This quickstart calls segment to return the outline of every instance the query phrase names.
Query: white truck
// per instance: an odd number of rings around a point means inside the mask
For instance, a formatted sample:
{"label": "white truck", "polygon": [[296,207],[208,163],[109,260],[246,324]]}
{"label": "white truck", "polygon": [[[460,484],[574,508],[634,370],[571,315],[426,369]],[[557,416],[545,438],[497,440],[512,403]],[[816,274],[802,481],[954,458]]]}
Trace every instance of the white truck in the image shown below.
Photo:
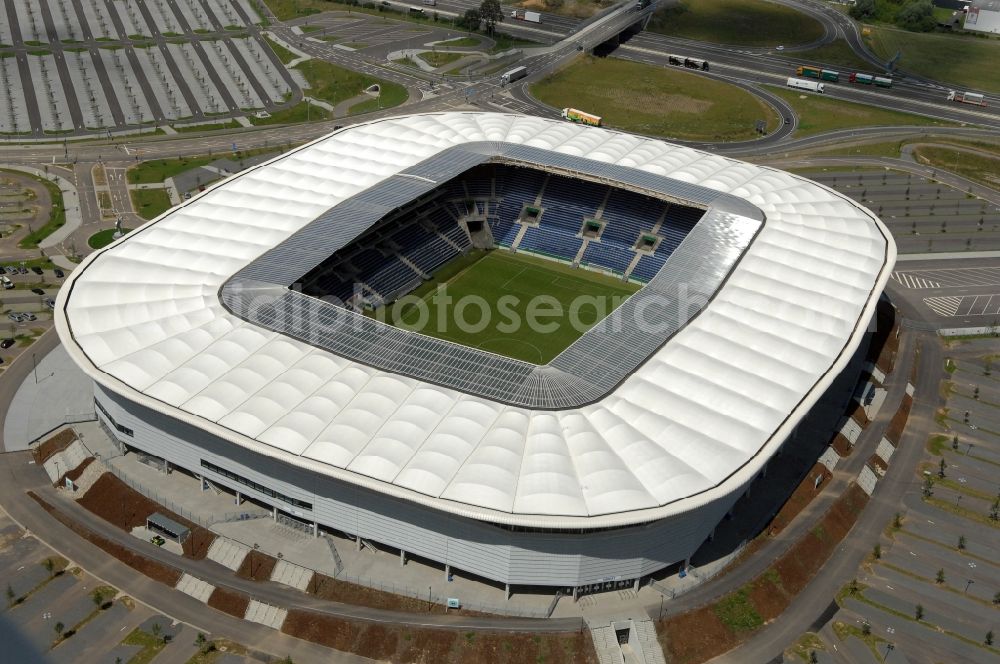
{"label": "white truck", "polygon": [[975,93],[950,91],[947,97],[948,101],[971,104],[985,107],[987,105],[983,94]]}
{"label": "white truck", "polygon": [[502,74],[500,78],[501,85],[505,86],[515,81],[525,77],[528,73],[527,67],[522,66],[511,70]]}
{"label": "white truck", "polygon": [[541,13],[522,9],[516,9],[511,12],[510,16],[515,19],[535,23],[542,23]]}
{"label": "white truck", "polygon": [[787,79],[786,84],[788,87],[821,93],[824,93],[825,89],[825,84],[821,82],[806,80],[791,77]]}

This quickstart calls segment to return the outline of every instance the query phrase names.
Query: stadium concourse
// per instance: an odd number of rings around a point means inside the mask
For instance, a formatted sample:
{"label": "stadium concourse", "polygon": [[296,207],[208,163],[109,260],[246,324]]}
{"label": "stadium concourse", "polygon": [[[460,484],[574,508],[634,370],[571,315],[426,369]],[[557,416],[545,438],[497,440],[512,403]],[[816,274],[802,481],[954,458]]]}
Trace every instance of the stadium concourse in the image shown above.
{"label": "stadium concourse", "polygon": [[[397,117],[351,126],[228,179],[89,257],[70,277],[57,302],[57,329],[72,358],[94,379],[98,415],[122,450],[141,452],[321,531],[335,532],[394,551],[504,584],[592,590],[631,584],[692,556],[859,349],[895,260],[895,246],[879,219],[849,199],[798,176],[624,133],[532,117],[478,113],[442,113]],[[544,364],[481,346],[475,333],[456,340],[390,325],[376,314],[429,285],[448,284],[470,264],[497,256],[524,257],[537,269],[561,276],[598,274],[603,283],[582,279],[579,292],[615,287],[629,295],[620,305],[565,339]],[[494,285],[477,293],[496,298],[506,289]],[[544,332],[520,329],[517,340]]]}

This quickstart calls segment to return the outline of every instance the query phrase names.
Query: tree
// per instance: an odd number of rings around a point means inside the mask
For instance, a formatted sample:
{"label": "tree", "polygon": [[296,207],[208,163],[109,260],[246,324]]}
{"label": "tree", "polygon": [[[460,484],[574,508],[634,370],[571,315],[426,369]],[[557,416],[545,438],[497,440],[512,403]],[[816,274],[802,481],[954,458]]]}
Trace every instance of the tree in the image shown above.
{"label": "tree", "polygon": [[480,7],[480,15],[485,27],[487,34],[494,35],[496,24],[504,21],[504,14],[499,0],[482,0]]}
{"label": "tree", "polygon": [[914,0],[907,4],[898,12],[895,20],[897,24],[904,29],[916,32],[927,32],[933,30],[936,26],[937,22],[933,13],[933,5],[930,0]]}
{"label": "tree", "polygon": [[859,20],[872,16],[875,12],[875,4],[874,0],[857,0],[855,4],[850,8],[849,13],[852,18]]}
{"label": "tree", "polygon": [[946,469],[947,465],[945,460],[942,458],[939,463],[938,477],[945,478],[946,476]]}
{"label": "tree", "polygon": [[881,557],[881,547],[880,543],[876,543],[873,548],[872,556],[875,560],[879,560]]}
{"label": "tree", "polygon": [[935,577],[936,583],[941,584],[945,583],[945,573],[942,567],[937,572]]}
{"label": "tree", "polygon": [[994,594],[993,599],[992,601],[994,605],[1000,605],[1000,591],[999,591]]}
{"label": "tree", "polygon": [[871,626],[866,620],[862,625],[862,634],[865,636],[869,636],[871,633]]}
{"label": "tree", "polygon": [[199,632],[196,637],[195,644],[199,651],[203,654],[208,652],[213,649],[214,644],[209,643],[204,633]]}
{"label": "tree", "polygon": [[154,622],[151,626],[151,632],[154,637],[158,639],[162,630],[161,626],[158,622]]}
{"label": "tree", "polygon": [[966,548],[966,538],[964,535],[960,535],[958,539],[957,546],[958,550],[965,550]]}
{"label": "tree", "polygon": [[930,498],[934,494],[933,488],[934,484],[933,477],[927,476],[924,481],[922,489],[923,497],[926,498]]}
{"label": "tree", "polygon": [[8,583],[6,589],[6,596],[9,609],[9,607],[13,606],[16,594],[12,587],[10,583]]}
{"label": "tree", "polygon": [[859,589],[858,583],[856,578],[851,580],[849,586],[849,590],[851,594],[856,594]]}
{"label": "tree", "polygon": [[815,650],[810,650],[809,653],[809,663],[812,664],[818,664],[819,661],[818,656]]}
{"label": "tree", "polygon": [[469,8],[457,22],[458,27],[471,31],[478,31],[482,21],[481,11],[477,8]]}
{"label": "tree", "polygon": [[989,630],[985,636],[984,643],[988,646],[992,646],[994,641],[994,634],[992,630]]}
{"label": "tree", "polygon": [[897,530],[901,528],[902,524],[902,516],[900,512],[895,512],[893,520],[892,527]]}
{"label": "tree", "polygon": [[42,564],[45,569],[51,578],[54,576],[55,563],[53,559],[50,557],[43,560]]}
{"label": "tree", "polygon": [[957,435],[956,434],[953,438],[952,443],[952,449],[957,452],[959,445],[959,439]]}
{"label": "tree", "polygon": [[924,607],[919,603],[915,606],[915,610],[914,614],[917,621],[921,621],[924,616]]}
{"label": "tree", "polygon": [[64,624],[57,621],[54,626],[54,630],[57,634],[57,638],[61,639],[63,634],[64,628]]}

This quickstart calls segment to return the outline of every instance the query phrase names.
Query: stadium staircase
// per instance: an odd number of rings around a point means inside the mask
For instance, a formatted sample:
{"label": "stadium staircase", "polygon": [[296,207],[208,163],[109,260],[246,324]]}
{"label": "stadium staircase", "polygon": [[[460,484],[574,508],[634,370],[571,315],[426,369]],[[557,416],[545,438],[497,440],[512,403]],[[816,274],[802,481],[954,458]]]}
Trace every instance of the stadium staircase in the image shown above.
{"label": "stadium staircase", "polygon": [[421,270],[419,266],[415,264],[412,260],[402,254],[398,254],[397,257],[412,270],[419,275],[422,279],[426,279],[430,278],[430,275]]}
{"label": "stadium staircase", "polygon": [[624,272],[624,276],[627,280],[631,275],[640,261],[643,255],[638,253],[636,253],[632,260]]}
{"label": "stadium staircase", "polygon": [[523,239],[525,234],[529,227],[524,225],[521,225],[520,229],[519,229],[515,238],[510,247],[511,252],[516,252],[519,245]]}
{"label": "stadium staircase", "polygon": [[208,599],[215,590],[215,586],[190,575],[184,572],[174,588],[194,598],[203,603],[207,603]]}
{"label": "stadium staircase", "polygon": [[234,571],[238,570],[251,549],[244,545],[238,543],[225,537],[217,535],[211,545],[207,554],[208,558]]}
{"label": "stadium staircase", "polygon": [[247,608],[244,619],[248,621],[254,622],[280,630],[287,616],[287,610],[282,608],[270,605],[251,599]]}
{"label": "stadium staircase", "polygon": [[615,631],[611,625],[606,625],[599,627],[591,627],[591,636],[593,641],[599,664],[625,664],[624,656],[617,640]]}

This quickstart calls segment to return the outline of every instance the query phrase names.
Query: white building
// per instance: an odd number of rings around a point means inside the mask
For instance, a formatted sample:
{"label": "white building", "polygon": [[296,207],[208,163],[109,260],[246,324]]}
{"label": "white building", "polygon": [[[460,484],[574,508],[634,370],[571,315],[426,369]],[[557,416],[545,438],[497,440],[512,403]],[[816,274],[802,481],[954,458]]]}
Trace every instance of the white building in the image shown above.
{"label": "white building", "polygon": [[968,8],[965,19],[964,29],[972,31],[976,31],[996,34],[1000,32],[1000,0],[972,0]]}
{"label": "white building", "polygon": [[[507,584],[574,587],[638,579],[691,557],[840,372],[861,342],[897,255],[890,234],[873,214],[845,197],[799,176],[624,133],[532,117],[481,113],[441,113],[391,118],[349,127],[226,180],[91,256],[71,275],[56,304],[56,327],[71,356],[94,380],[99,415],[119,441],[321,528],[333,529]],[[611,316],[694,284],[712,297],[653,335],[627,326],[610,336],[598,325],[548,365],[539,367],[389,328],[287,288],[319,260],[360,236],[387,211],[477,164],[511,161],[612,182],[702,207],[705,213],[650,283]]]}

